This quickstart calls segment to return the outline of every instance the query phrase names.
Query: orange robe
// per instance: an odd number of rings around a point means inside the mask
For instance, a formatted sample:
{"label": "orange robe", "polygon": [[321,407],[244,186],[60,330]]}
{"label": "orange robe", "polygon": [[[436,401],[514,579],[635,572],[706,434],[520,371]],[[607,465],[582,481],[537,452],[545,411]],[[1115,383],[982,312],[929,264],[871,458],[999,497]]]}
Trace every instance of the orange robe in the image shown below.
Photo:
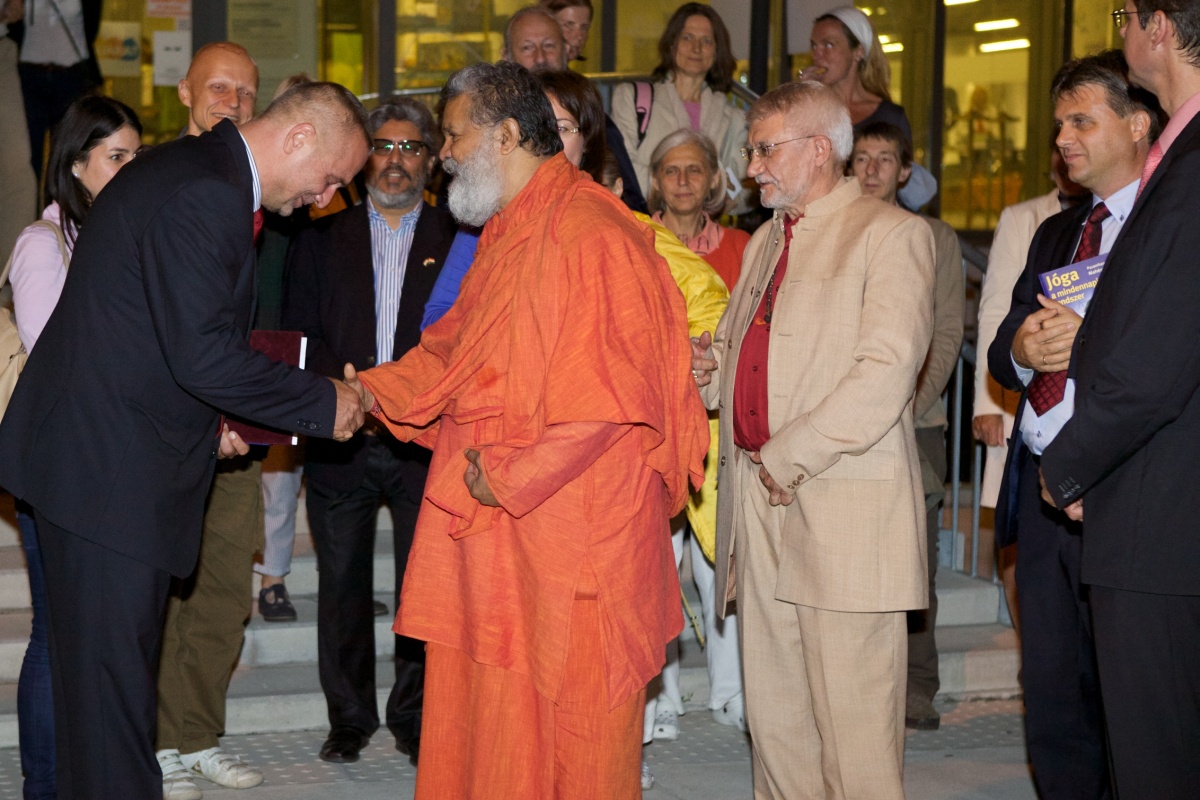
{"label": "orange robe", "polygon": [[[605,709],[615,709],[643,688],[662,666],[665,646],[683,627],[668,519],[682,508],[691,484],[699,487],[708,440],[707,420],[692,379],[684,300],[653,245],[653,237],[614,197],[559,156],[545,162],[519,194],[487,224],[456,304],[403,359],[360,374],[380,404],[380,420],[401,440],[414,440],[434,450],[394,631],[461,651],[478,663],[525,675],[539,695],[554,702],[570,690],[563,685],[578,585],[586,569],[594,574]],[[463,480],[466,447],[480,450],[484,472],[501,508],[484,507],[471,497]]]}

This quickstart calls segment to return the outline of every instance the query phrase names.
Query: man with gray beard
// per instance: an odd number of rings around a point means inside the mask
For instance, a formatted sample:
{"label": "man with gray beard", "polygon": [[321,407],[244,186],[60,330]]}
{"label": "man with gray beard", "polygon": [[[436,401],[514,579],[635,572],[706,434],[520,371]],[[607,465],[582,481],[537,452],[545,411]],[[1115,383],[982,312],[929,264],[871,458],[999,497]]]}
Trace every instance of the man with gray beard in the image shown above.
{"label": "man with gray beard", "polygon": [[[441,144],[431,114],[421,103],[405,98],[394,98],[371,113],[368,124],[374,146],[363,173],[369,198],[363,204],[321,220],[300,234],[289,257],[282,318],[283,328],[303,331],[308,338],[308,367],[322,374],[340,377],[347,361],[360,370],[397,359],[418,343],[420,318],[456,230],[446,210],[423,203],[423,190]],[[327,700],[331,730],[319,753],[323,761],[353,762],[378,726],[372,584],[376,510],[383,499],[392,513],[396,583],[392,601],[396,601],[404,575],[429,461],[428,450],[398,441],[380,426],[367,425],[346,443],[309,441],[306,454],[307,508],[318,560],[318,640],[320,681]],[[386,721],[400,751],[416,763],[419,748],[425,652],[422,643],[396,636],[395,682],[386,706]]]}

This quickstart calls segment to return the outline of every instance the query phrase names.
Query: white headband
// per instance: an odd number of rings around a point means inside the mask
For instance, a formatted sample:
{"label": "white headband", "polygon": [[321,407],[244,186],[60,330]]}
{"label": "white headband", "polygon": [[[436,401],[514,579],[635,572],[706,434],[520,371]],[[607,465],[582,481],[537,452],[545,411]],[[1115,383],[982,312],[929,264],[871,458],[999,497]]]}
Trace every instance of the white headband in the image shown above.
{"label": "white headband", "polygon": [[852,6],[844,6],[832,10],[826,13],[839,19],[854,35],[863,47],[865,56],[869,56],[875,43],[876,35],[869,19],[864,13]]}

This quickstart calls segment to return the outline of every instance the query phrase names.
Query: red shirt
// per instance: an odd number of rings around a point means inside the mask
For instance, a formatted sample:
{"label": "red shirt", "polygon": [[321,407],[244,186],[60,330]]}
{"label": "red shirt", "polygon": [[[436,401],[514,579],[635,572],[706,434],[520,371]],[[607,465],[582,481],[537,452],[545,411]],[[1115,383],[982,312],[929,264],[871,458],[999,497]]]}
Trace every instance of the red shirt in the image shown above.
{"label": "red shirt", "polygon": [[767,374],[771,320],[767,315],[769,298],[773,312],[775,300],[786,273],[793,226],[796,220],[784,217],[784,246],[774,270],[774,275],[742,340],[735,379],[733,403],[733,429],[735,445],[750,452],[758,452],[770,437],[768,414],[768,385]]}

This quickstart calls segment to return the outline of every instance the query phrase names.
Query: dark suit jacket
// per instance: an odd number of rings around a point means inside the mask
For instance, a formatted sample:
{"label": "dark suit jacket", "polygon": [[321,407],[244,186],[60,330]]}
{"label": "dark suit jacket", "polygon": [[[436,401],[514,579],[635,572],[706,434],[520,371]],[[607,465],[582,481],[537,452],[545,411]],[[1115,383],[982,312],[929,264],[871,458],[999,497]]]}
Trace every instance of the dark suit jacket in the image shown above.
{"label": "dark suit jacket", "polygon": [[1196,214],[1200,176],[1200,117],[1184,128],[1149,181],[1114,245],[1075,344],[1072,359],[1076,380],[1076,409],[1072,419],[1046,451],[1040,465],[1059,506],[1084,496],[1083,582],[1117,589],[1175,595],[1200,595],[1200,460],[1197,456],[1200,428],[1200,227]]}
{"label": "dark suit jacket", "polygon": [[1017,541],[1017,496],[1021,467],[1026,454],[1026,449],[1020,430],[1021,419],[1026,406],[1024,402],[1026,387],[1018,377],[1011,358],[1011,349],[1015,334],[1028,315],[1042,308],[1036,299],[1041,290],[1038,274],[1067,264],[1072,258],[1091,205],[1086,203],[1049,217],[1038,229],[1031,244],[1025,268],[1014,287],[1010,309],[1000,326],[987,354],[989,370],[998,383],[1010,390],[1022,393],[1005,463],[1000,491],[995,512],[995,534],[997,546],[1003,547]]}
{"label": "dark suit jacket", "polygon": [[605,132],[606,144],[616,159],[623,186],[622,200],[629,209],[643,213],[649,213],[646,200],[642,194],[635,170],[627,151],[622,133],[610,116],[605,114]]}
{"label": "dark suit jacket", "polygon": [[313,436],[332,436],[336,403],[334,385],[318,375],[275,364],[246,344],[253,304],[252,179],[245,145],[232,123],[222,122],[209,134],[162,144],[120,171],[95,202],[77,244],[62,295],[26,365],[0,429],[0,483],[55,524],[79,536],[181,577],[192,572],[198,549],[205,501],[212,475],[220,410],[273,427]]}
{"label": "dark suit jacket", "polygon": [[[324,375],[341,377],[347,361],[360,371],[376,365],[375,291],[371,240],[367,202],[321,220],[301,232],[289,254],[282,322],[286,329],[303,331],[308,338],[308,368]],[[392,357],[399,358],[420,341],[420,320],[457,229],[446,208],[425,204],[418,218],[405,271]],[[345,443],[309,441],[305,453],[306,471],[311,478],[342,492],[359,487],[367,465],[362,433]],[[428,463],[429,452],[415,444],[393,443],[402,457]]]}

